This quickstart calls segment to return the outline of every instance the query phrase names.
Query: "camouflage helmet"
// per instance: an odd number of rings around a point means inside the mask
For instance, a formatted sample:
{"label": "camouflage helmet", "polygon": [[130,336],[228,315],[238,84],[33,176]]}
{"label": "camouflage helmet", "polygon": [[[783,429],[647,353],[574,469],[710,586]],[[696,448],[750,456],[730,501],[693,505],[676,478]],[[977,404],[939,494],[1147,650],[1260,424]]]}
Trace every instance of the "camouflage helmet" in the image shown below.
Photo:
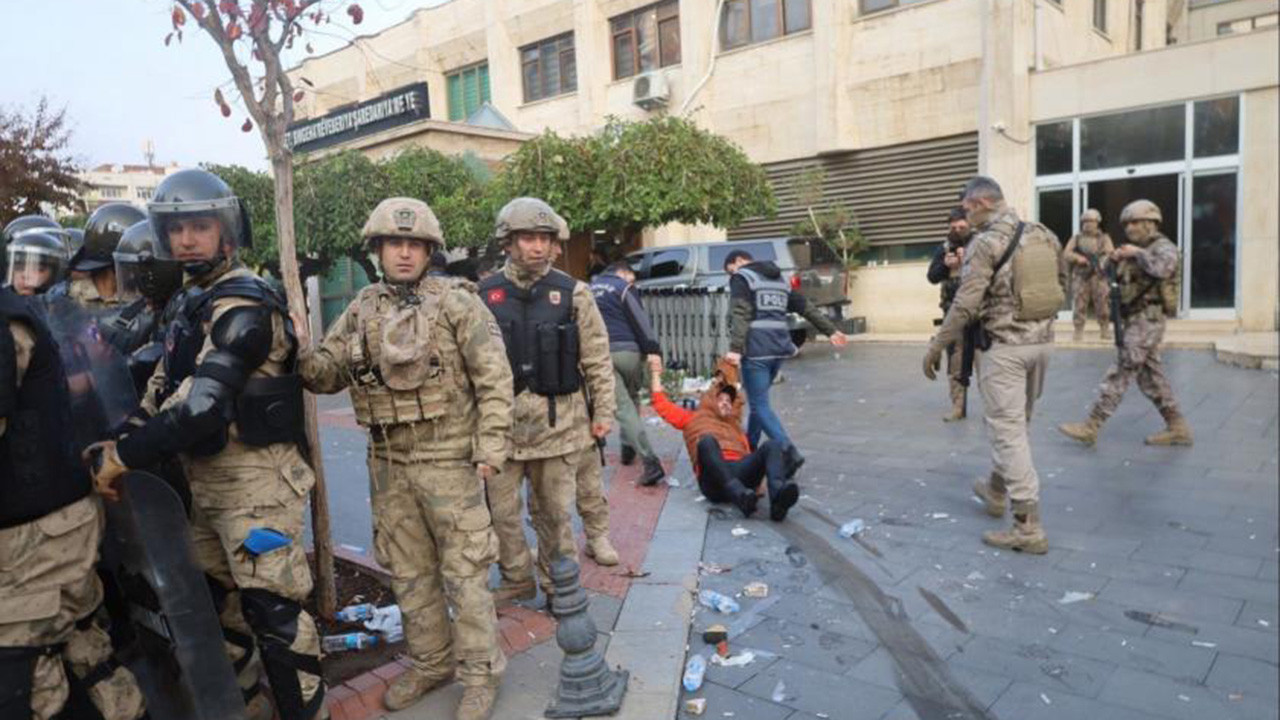
{"label": "camouflage helmet", "polygon": [[1140,199],[1131,202],[1124,207],[1120,216],[1122,226],[1132,222],[1147,220],[1162,224],[1162,213],[1157,205],[1147,199]]}
{"label": "camouflage helmet", "polygon": [[1080,223],[1082,224],[1089,221],[1092,221],[1100,225],[1102,221],[1101,213],[1096,208],[1088,208],[1081,214]]}
{"label": "camouflage helmet", "polygon": [[445,249],[445,242],[438,219],[427,203],[416,199],[402,197],[386,198],[376,206],[362,229],[362,236],[368,249],[373,250],[378,239],[385,238],[408,238],[434,243],[441,249]]}
{"label": "camouflage helmet", "polygon": [[507,242],[511,234],[518,231],[543,232],[552,233],[559,241],[569,240],[569,229],[566,221],[560,216],[543,200],[529,197],[520,197],[509,201],[499,212],[496,219],[494,237],[501,243]]}

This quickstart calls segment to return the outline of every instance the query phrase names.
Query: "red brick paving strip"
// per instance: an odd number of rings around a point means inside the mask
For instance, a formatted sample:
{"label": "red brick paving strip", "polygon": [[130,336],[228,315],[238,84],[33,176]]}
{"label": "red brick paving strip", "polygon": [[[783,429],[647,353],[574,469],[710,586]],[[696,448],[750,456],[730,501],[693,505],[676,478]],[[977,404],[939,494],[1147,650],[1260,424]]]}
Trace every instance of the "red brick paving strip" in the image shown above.
{"label": "red brick paving strip", "polygon": [[[666,484],[645,488],[635,483],[643,468],[639,463],[628,467],[619,465],[616,454],[608,458],[613,471],[608,497],[612,541],[620,555],[621,563],[613,567],[598,566],[584,555],[580,556],[582,584],[585,588],[620,599],[625,597],[632,579],[626,576],[629,571],[641,569],[667,495]],[[367,720],[386,712],[381,699],[391,682],[410,665],[403,658],[346,681],[343,685],[328,689],[326,700],[332,720]],[[549,615],[516,605],[498,609],[498,638],[503,652],[510,657],[552,638],[557,625]],[[368,556],[336,548],[335,555],[386,576],[386,571]],[[328,426],[348,426],[342,413],[321,412],[321,423]],[[665,465],[670,468],[673,459],[669,458]]]}

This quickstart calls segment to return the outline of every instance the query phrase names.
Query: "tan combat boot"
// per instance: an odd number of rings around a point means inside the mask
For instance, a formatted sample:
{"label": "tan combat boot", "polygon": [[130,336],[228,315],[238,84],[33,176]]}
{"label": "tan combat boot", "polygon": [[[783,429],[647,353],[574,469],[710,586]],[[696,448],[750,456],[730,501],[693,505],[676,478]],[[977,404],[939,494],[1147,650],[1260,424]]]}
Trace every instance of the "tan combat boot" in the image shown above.
{"label": "tan combat boot", "polygon": [[607,535],[587,539],[584,551],[588,558],[592,558],[599,566],[617,566],[620,561],[619,555],[612,545]]}
{"label": "tan combat boot", "polygon": [[495,606],[503,606],[518,601],[532,600],[537,594],[537,586],[535,580],[531,577],[521,581],[509,581],[503,578],[498,588],[493,591]]}
{"label": "tan combat boot", "polygon": [[1065,423],[1058,426],[1059,431],[1065,435],[1086,445],[1091,446],[1095,445],[1097,440],[1099,431],[1104,421],[1098,416],[1091,414],[1083,423]]}
{"label": "tan combat boot", "polygon": [[965,407],[965,391],[963,387],[952,393],[952,408],[950,413],[942,418],[944,422],[951,422],[964,420],[966,416]]}
{"label": "tan combat boot", "polygon": [[1100,336],[1102,340],[1112,340],[1113,338],[1110,324],[1100,324]]}
{"label": "tan combat boot", "polygon": [[998,518],[1003,516],[1006,508],[1007,496],[1003,480],[993,471],[989,480],[978,479],[974,481],[973,492],[983,502],[987,515]]}
{"label": "tan combat boot", "polygon": [[1167,424],[1166,429],[1147,437],[1145,441],[1147,445],[1170,446],[1176,445],[1187,446],[1193,445],[1193,434],[1184,416],[1179,411],[1170,411],[1163,414]]}
{"label": "tan combat boot", "polygon": [[384,694],[383,701],[386,708],[393,711],[407,708],[430,691],[453,680],[454,674],[453,669],[427,672],[410,667],[393,681]]}
{"label": "tan combat boot", "polygon": [[470,685],[465,687],[456,715],[456,720],[487,720],[491,717],[496,699],[497,687],[486,685]]}
{"label": "tan combat boot", "polygon": [[1014,501],[1013,506],[1014,523],[1010,529],[1002,531],[989,531],[983,534],[983,543],[994,547],[1033,554],[1045,554],[1048,550],[1048,542],[1040,523],[1038,503],[1034,501]]}

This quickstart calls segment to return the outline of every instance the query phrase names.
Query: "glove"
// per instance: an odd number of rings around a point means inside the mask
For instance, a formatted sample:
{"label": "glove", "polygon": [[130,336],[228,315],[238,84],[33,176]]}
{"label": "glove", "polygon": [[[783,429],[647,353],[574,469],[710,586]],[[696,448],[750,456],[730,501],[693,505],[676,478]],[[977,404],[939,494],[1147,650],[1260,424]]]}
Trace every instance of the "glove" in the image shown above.
{"label": "glove", "polygon": [[929,346],[923,361],[923,372],[927,379],[931,380],[935,380],[938,372],[940,370],[943,350],[937,343],[931,342]]}
{"label": "glove", "polygon": [[82,455],[82,460],[89,466],[92,476],[95,490],[106,499],[116,502],[119,498],[118,480],[128,469],[121,460],[117,452],[115,441],[109,440],[95,443],[86,448]]}

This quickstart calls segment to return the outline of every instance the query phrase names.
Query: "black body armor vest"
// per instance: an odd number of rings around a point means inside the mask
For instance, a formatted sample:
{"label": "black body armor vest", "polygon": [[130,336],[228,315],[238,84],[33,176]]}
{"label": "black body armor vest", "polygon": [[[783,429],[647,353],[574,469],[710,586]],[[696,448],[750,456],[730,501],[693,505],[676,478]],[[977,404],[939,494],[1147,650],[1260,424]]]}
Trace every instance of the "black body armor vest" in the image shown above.
{"label": "black body armor vest", "polygon": [[501,273],[486,278],[479,286],[480,296],[497,320],[502,333],[514,380],[514,391],[517,395],[526,389],[536,394],[551,397],[577,392],[583,386],[579,368],[580,342],[573,305],[574,279],[558,270],[553,269],[527,290],[518,287]]}
{"label": "black body armor vest", "polygon": [[[8,289],[0,289],[0,416],[6,420],[6,429],[0,440],[0,529],[12,527],[40,518],[87,496],[91,490],[90,477],[80,462],[72,442],[73,431],[66,377],[55,344],[42,320],[30,311],[25,300]],[[17,383],[16,347],[9,323],[10,319],[23,321],[35,335],[35,344],[20,387]]]}

